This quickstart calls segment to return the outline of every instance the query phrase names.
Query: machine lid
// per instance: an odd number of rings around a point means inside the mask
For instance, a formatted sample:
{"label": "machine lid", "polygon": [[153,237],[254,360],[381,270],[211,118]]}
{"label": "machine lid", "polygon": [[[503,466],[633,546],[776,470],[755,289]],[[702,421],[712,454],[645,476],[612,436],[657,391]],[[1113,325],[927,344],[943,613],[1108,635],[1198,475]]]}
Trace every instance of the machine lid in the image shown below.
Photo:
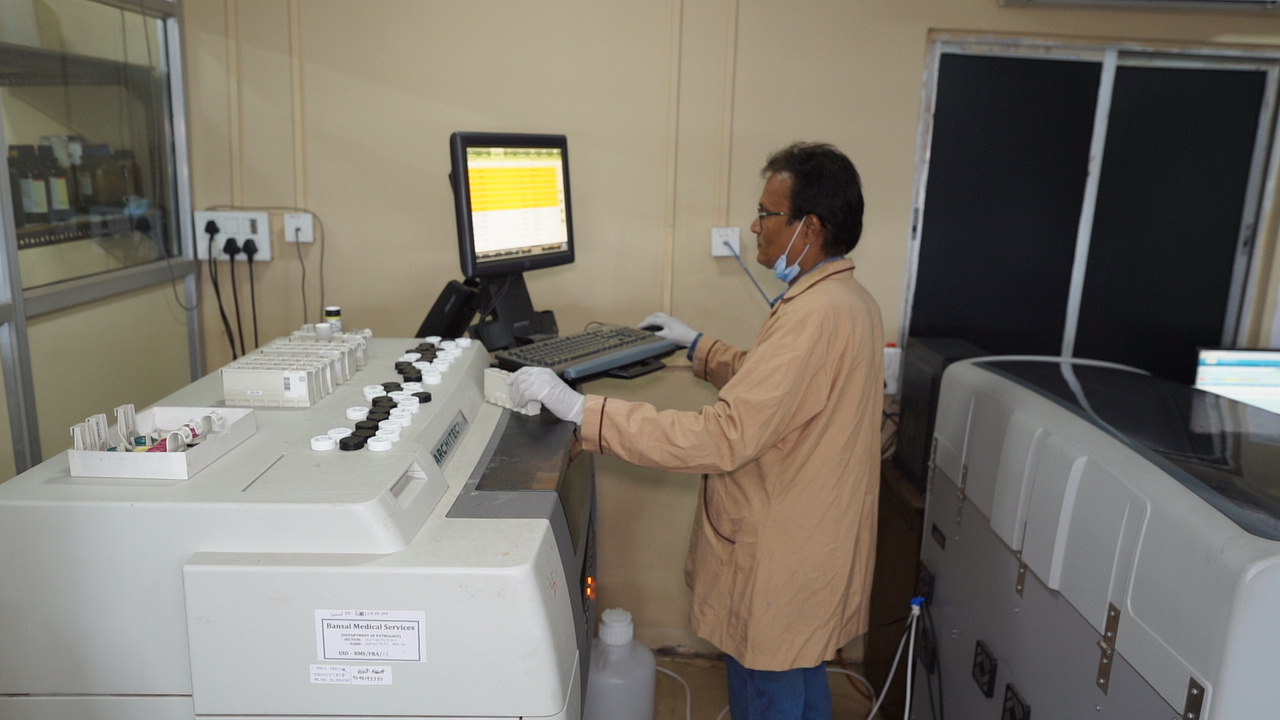
{"label": "machine lid", "polygon": [[1280,415],[1183,384],[1116,366],[1102,366],[1046,358],[1042,360],[977,360],[974,365],[1000,375],[1049,398],[1121,441],[1192,491],[1247,532],[1263,538],[1280,541]]}

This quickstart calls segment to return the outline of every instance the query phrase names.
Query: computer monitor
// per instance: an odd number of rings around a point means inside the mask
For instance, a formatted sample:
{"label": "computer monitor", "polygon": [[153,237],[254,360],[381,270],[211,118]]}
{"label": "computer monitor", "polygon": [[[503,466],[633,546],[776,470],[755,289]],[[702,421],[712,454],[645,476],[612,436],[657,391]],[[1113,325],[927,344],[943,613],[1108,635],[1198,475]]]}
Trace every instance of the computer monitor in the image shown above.
{"label": "computer monitor", "polygon": [[451,154],[461,266],[465,278],[488,278],[572,263],[574,255],[567,144],[564,135],[548,135],[457,132],[451,136]]}
{"label": "computer monitor", "polygon": [[572,263],[574,255],[567,144],[564,135],[458,132],[451,135],[451,180],[454,192],[461,265],[465,278],[479,280],[481,317],[473,332],[491,351],[555,336],[558,331],[552,312],[534,312],[522,272]]}
{"label": "computer monitor", "polygon": [[1275,413],[1280,413],[1280,350],[1250,349],[1200,349],[1195,384],[1195,388],[1218,394]]}

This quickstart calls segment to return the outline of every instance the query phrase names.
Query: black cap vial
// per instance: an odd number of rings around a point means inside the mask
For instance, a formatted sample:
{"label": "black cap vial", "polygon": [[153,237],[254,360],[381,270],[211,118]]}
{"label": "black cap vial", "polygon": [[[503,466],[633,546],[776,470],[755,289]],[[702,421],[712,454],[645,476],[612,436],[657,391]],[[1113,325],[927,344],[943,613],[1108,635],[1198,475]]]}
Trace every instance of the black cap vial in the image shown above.
{"label": "black cap vial", "polygon": [[339,449],[345,451],[351,451],[363,449],[366,444],[366,438],[352,433],[354,434],[341,438],[338,442]]}

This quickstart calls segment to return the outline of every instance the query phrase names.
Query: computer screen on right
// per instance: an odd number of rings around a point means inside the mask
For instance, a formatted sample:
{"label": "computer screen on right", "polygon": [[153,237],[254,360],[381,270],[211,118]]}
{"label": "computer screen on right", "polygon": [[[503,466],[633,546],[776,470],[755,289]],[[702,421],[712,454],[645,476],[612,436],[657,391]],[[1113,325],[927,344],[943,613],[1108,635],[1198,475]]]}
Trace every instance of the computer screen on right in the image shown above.
{"label": "computer screen on right", "polygon": [[1196,389],[1211,392],[1276,413],[1280,413],[1280,350],[1240,349],[1200,349],[1195,384]]}

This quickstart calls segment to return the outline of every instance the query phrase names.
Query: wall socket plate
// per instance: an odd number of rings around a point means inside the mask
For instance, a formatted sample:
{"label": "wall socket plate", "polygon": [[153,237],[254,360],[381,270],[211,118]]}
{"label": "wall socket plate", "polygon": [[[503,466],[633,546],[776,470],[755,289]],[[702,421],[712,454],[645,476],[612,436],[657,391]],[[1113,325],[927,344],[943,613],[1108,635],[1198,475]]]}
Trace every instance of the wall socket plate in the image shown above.
{"label": "wall socket plate", "polygon": [[[711,231],[712,250],[711,255],[715,257],[732,257],[736,254],[740,255],[740,227],[713,227]],[[733,252],[724,246],[726,242],[733,247]]]}
{"label": "wall socket plate", "polygon": [[[268,212],[218,211],[200,211],[194,213],[194,234],[197,259],[209,260],[209,233],[204,230],[209,220],[215,221],[219,229],[213,240],[214,251],[213,260],[228,261],[232,258],[221,251],[227,238],[234,238],[242,247],[246,239],[253,239],[258,249],[254,259],[255,263],[269,261],[271,257],[270,228],[270,217]],[[237,261],[248,261],[242,253],[236,256]]]}
{"label": "wall socket plate", "polygon": [[313,217],[311,213],[302,212],[298,213],[288,213],[284,215],[283,222],[284,238],[286,242],[314,243],[315,238]]}

